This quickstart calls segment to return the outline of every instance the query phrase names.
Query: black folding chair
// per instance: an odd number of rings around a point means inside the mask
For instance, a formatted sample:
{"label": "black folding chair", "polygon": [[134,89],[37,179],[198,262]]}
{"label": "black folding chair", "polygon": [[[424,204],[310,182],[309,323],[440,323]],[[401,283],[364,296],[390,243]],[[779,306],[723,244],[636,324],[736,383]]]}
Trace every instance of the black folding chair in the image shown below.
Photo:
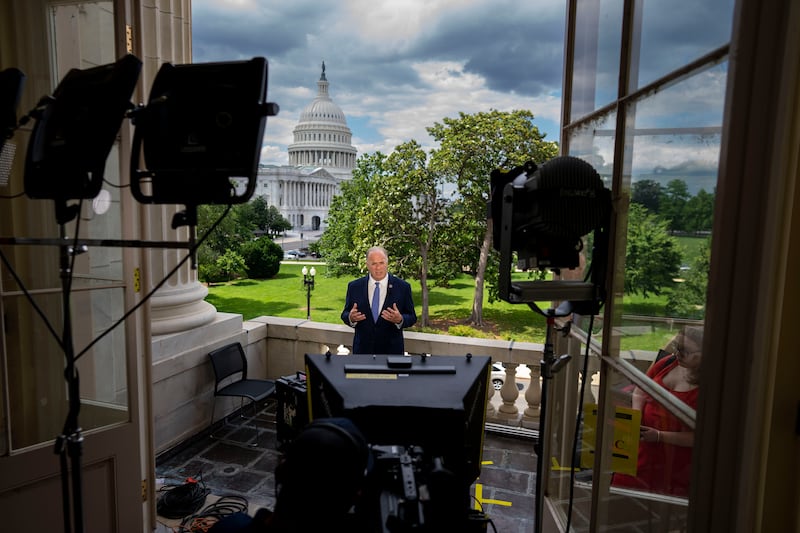
{"label": "black folding chair", "polygon": [[[265,379],[247,379],[247,362],[242,344],[236,342],[217,349],[209,353],[215,377],[214,400],[212,410],[210,435],[212,439],[224,440],[214,433],[214,421],[217,398],[221,396],[239,397],[241,401],[239,413],[241,417],[245,418],[245,409],[244,402],[245,398],[249,399],[253,410],[253,419],[256,419],[257,412],[256,405],[268,398],[274,396],[276,388],[274,381]],[[253,442],[232,440],[232,442],[247,444],[254,447],[258,445],[258,427],[253,423],[254,435]],[[223,427],[229,426],[227,415]]]}

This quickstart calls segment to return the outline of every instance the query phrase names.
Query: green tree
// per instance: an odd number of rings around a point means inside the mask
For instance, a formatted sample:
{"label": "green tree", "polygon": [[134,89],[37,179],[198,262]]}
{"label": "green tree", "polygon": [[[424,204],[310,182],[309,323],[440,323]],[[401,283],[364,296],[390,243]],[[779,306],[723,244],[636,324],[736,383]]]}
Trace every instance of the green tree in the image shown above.
{"label": "green tree", "polygon": [[292,225],[290,221],[283,217],[277,207],[270,205],[267,211],[267,223],[266,225],[268,233],[273,238],[291,229]]}
{"label": "green tree", "polygon": [[668,222],[670,231],[677,232],[685,230],[685,208],[690,196],[686,182],[679,179],[673,179],[668,182],[664,190],[664,195],[661,200],[661,208],[659,214],[665,218]]}
{"label": "green tree", "polygon": [[711,231],[713,220],[714,195],[707,192],[704,189],[700,189],[697,194],[688,200],[684,209],[685,215],[685,230],[692,232]]}
{"label": "green tree", "polygon": [[371,245],[383,245],[389,253],[391,271],[401,276],[410,276],[420,280],[422,302],[419,325],[425,328],[429,323],[429,291],[428,276],[431,263],[440,243],[438,237],[446,217],[445,209],[446,205],[441,195],[443,180],[441,176],[431,171],[428,166],[428,156],[416,140],[411,140],[396,147],[383,164],[384,174],[378,177],[368,202],[362,206],[355,230],[356,239],[353,246],[363,255]]}
{"label": "green tree", "polygon": [[363,209],[367,204],[375,187],[375,181],[385,174],[384,167],[386,156],[380,152],[362,155],[357,160],[352,179],[342,183],[340,194],[333,197],[329,210],[326,230],[318,241],[320,253],[326,258],[328,275],[336,276],[349,275],[358,275],[361,266],[365,263],[364,250],[354,246],[354,241],[357,237],[356,228]]}
{"label": "green tree", "polygon": [[273,238],[278,235],[292,228],[291,223],[281,215],[279,210],[273,205],[269,205],[264,196],[257,196],[249,202],[238,206],[237,210],[240,220],[253,228],[262,232]]}
{"label": "green tree", "polygon": [[269,206],[264,196],[257,196],[248,202],[238,207],[240,218],[255,229],[265,232],[268,228],[268,212]]}
{"label": "green tree", "polygon": [[[483,325],[484,284],[487,272],[496,271],[496,267],[489,268],[490,259],[497,263],[497,255],[492,249],[492,231],[491,220],[487,218],[487,204],[490,192],[489,179],[491,172],[498,168],[510,168],[531,160],[539,164],[557,155],[557,143],[543,140],[545,136],[533,123],[534,116],[530,111],[518,110],[507,112],[492,110],[469,115],[461,112],[457,118],[446,118],[440,123],[436,123],[427,130],[441,146],[431,154],[430,169],[436,173],[446,177],[456,185],[457,194],[453,208],[460,218],[460,222],[451,226],[454,232],[449,240],[451,257],[456,257],[474,274],[475,290],[469,322],[475,325]],[[496,284],[496,277],[489,282]]]}
{"label": "green tree", "polygon": [[657,181],[649,179],[633,181],[631,195],[631,201],[644,206],[651,212],[656,214],[660,212],[661,199],[664,195],[664,191],[662,186]]}
{"label": "green tree", "polygon": [[689,269],[685,274],[682,282],[678,283],[668,298],[666,310],[669,315],[699,319],[705,318],[705,313],[707,286],[710,269],[711,236],[703,244]]}
{"label": "green tree", "polygon": [[[229,249],[238,249],[238,244],[252,238],[253,227],[247,219],[240,214],[243,204],[237,204],[232,207],[228,213],[200,247],[208,247],[203,253],[208,257],[215,259]],[[229,206],[212,204],[198,206],[197,212],[198,218],[197,235],[202,237],[222,216]]]}
{"label": "green tree", "polygon": [[681,255],[677,240],[669,234],[669,226],[666,220],[650,212],[640,204],[630,203],[629,210],[624,288],[627,294],[640,294],[646,297],[650,294],[660,295],[663,288],[672,286],[674,278],[679,270]]}

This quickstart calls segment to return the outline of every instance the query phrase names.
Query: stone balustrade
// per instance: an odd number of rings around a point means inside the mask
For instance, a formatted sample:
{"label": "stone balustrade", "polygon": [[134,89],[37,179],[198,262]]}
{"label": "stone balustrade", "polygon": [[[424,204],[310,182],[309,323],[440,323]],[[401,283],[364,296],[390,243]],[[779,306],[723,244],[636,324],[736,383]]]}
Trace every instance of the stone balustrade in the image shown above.
{"label": "stone balustrade", "polygon": [[[155,421],[155,450],[159,453],[206,429],[210,422],[214,380],[207,352],[231,342],[241,342],[246,349],[250,376],[274,379],[294,374],[304,368],[305,353],[335,353],[351,344],[353,331],[347,326],[296,319],[262,316],[243,323],[240,315],[219,313],[216,322],[200,331],[175,336],[167,335],[153,338],[153,409]],[[491,396],[487,405],[487,422],[517,428],[537,428],[541,395],[539,368],[543,348],[541,344],[451,336],[406,331],[405,336],[406,350],[411,354],[423,354],[460,356],[468,353],[490,356],[493,362],[502,362],[505,374],[501,390],[490,389]],[[240,406],[236,399],[220,399],[217,414],[231,412]],[[528,374],[524,371],[516,372],[519,365],[530,369],[530,378],[519,378]]]}

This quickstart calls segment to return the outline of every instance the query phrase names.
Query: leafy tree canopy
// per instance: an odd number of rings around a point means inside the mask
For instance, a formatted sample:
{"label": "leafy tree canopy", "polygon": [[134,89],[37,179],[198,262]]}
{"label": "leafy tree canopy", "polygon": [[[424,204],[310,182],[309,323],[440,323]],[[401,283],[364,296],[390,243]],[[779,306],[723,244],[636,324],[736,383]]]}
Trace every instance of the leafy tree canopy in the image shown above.
{"label": "leafy tree canopy", "polygon": [[677,241],[668,231],[668,221],[650,212],[640,204],[631,203],[629,211],[624,289],[626,293],[642,295],[646,297],[650,294],[660,295],[663,288],[672,286],[674,278],[679,271],[681,255]]}

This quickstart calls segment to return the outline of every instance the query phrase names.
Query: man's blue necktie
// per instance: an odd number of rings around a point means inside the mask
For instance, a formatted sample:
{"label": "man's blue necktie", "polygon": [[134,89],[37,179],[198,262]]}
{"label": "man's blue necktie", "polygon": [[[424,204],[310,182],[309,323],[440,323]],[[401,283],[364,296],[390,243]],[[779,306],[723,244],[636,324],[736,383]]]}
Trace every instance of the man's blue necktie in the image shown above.
{"label": "man's blue necktie", "polygon": [[372,313],[374,321],[377,322],[380,312],[380,287],[379,283],[376,283],[372,301]]}

